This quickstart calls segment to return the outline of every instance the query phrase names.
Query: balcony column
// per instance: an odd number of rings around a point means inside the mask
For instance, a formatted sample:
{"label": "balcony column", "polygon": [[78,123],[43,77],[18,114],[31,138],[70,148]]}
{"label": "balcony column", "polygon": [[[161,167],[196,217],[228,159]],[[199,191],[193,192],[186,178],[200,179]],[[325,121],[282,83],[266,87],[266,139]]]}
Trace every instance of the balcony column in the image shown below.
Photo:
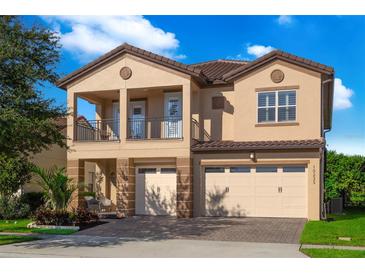
{"label": "balcony column", "polygon": [[182,106],[182,114],[183,134],[184,142],[187,142],[190,147],[191,135],[191,119],[192,115],[191,110],[191,87],[190,83],[183,85],[182,96],[182,101],[183,99]]}
{"label": "balcony column", "polygon": [[71,143],[77,138],[76,133],[75,123],[77,119],[77,94],[73,93],[75,92],[68,91],[67,94],[67,104],[70,109],[71,113],[71,115],[68,115],[67,118],[67,136],[72,139],[71,140],[67,140],[68,145],[71,146]]}
{"label": "balcony column", "polygon": [[128,99],[127,90],[126,88],[122,88],[119,93],[120,113],[119,123],[120,125],[120,130],[119,134],[120,138],[120,142],[123,143],[126,141],[127,135],[127,129],[128,123],[127,125],[128,113]]}

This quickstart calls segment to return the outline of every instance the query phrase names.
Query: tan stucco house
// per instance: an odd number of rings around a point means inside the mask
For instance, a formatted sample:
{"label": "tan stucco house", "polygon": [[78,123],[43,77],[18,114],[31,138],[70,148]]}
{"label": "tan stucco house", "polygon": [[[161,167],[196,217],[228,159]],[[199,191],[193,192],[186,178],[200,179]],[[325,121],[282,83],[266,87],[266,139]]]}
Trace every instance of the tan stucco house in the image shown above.
{"label": "tan stucco house", "polygon": [[[69,150],[67,154],[67,173],[79,182],[88,182],[90,190],[98,189],[99,194],[113,201],[112,210],[119,216],[146,215],[175,215],[179,217],[208,216],[236,216],[291,217],[319,219],[323,216],[323,180],[325,141],[325,132],[331,128],[334,72],[333,68],[280,51],[274,51],[252,62],[227,60],[217,60],[188,65],[180,63],[128,44],[123,44],[92,62],[64,77],[58,82],[58,86],[67,91],[68,105],[73,111],[73,115],[68,117],[67,128]],[[95,120],[80,123],[76,103],[78,96],[96,105]],[[75,205],[81,202],[79,197],[74,200]]]}

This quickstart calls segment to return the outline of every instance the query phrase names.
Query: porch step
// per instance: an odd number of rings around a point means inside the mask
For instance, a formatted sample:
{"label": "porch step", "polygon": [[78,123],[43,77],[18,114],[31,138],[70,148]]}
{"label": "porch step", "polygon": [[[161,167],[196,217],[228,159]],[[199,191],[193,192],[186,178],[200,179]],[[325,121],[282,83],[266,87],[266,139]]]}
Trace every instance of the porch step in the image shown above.
{"label": "porch step", "polygon": [[116,212],[102,212],[98,213],[99,218],[102,219],[114,219],[118,218],[116,216]]}

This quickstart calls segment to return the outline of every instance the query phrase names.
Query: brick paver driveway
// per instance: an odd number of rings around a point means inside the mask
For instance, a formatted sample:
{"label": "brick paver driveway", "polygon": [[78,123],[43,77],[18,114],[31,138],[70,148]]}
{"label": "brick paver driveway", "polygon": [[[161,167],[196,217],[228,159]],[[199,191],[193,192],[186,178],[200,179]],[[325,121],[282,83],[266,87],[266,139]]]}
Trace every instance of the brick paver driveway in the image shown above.
{"label": "brick paver driveway", "polygon": [[113,236],[127,238],[131,240],[157,240],[180,239],[192,239],[216,241],[233,241],[252,242],[275,243],[290,243],[297,244],[304,225],[306,221],[304,219],[274,218],[213,218],[205,217],[186,219],[179,219],[172,217],[136,216],[123,219],[114,219],[102,220],[107,223],[80,231],[75,235],[104,236]]}

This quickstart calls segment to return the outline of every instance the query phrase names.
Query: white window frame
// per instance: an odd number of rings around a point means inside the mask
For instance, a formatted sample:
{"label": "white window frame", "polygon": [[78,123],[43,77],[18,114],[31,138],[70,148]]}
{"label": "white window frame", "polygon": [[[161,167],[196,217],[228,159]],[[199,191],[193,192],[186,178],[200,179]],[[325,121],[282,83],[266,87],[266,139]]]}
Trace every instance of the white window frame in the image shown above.
{"label": "white window frame", "polygon": [[[257,92],[256,99],[256,123],[259,124],[273,124],[273,123],[277,124],[286,123],[296,123],[297,121],[297,90],[295,89],[291,89],[289,90],[285,90],[265,91],[261,91]],[[294,91],[295,93],[296,98],[296,103],[295,105],[291,105],[279,106],[282,107],[286,107],[291,106],[291,107],[295,106],[295,120],[281,121],[278,120],[279,98],[278,93],[283,92],[291,92]],[[263,107],[258,107],[259,101],[259,94],[263,94],[261,93],[275,93],[275,106],[269,106],[269,108],[275,108],[275,121],[265,121],[259,122],[258,112],[259,108],[268,108],[267,106]]]}

